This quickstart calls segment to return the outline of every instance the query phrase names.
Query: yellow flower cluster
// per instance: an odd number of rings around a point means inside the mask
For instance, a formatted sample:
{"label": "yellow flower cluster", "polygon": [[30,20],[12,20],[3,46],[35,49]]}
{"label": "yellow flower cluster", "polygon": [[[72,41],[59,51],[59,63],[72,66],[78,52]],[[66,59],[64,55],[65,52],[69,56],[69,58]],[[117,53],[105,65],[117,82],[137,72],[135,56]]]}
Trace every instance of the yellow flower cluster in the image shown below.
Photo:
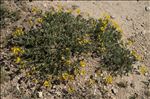
{"label": "yellow flower cluster", "polygon": [[33,22],[32,19],[29,19],[28,22],[30,26],[33,26]]}
{"label": "yellow flower cluster", "polygon": [[74,76],[69,74],[65,72],[65,73],[62,74],[62,78],[65,80],[74,80]]}
{"label": "yellow flower cluster", "polygon": [[109,76],[106,76],[105,80],[106,84],[112,84],[113,80],[113,77],[111,75],[107,75]]}
{"label": "yellow flower cluster", "polygon": [[63,8],[61,4],[58,4],[58,12],[60,12],[64,9]]}
{"label": "yellow flower cluster", "polygon": [[83,75],[81,76],[85,75],[86,71],[82,69],[80,72],[80,75]]}
{"label": "yellow flower cluster", "polygon": [[39,23],[42,23],[43,21],[43,19],[42,18],[38,18],[35,20]]}
{"label": "yellow flower cluster", "polygon": [[127,43],[127,45],[131,46],[134,42],[132,40],[128,40]]}
{"label": "yellow flower cluster", "polygon": [[23,28],[17,28],[15,32],[13,32],[13,36],[15,36],[15,37],[23,35],[24,33],[22,29]]}
{"label": "yellow flower cluster", "polygon": [[46,80],[46,82],[45,80],[43,86],[47,87],[51,86],[50,85],[49,81]]}
{"label": "yellow flower cluster", "polygon": [[74,11],[71,9],[66,10],[67,13],[72,13]]}
{"label": "yellow flower cluster", "polygon": [[85,61],[81,60],[79,64],[80,64],[81,67],[85,67],[86,65]]}
{"label": "yellow flower cluster", "polygon": [[71,63],[71,59],[70,61],[69,59],[65,61],[65,65],[70,65]]}
{"label": "yellow flower cluster", "polygon": [[134,51],[131,51],[131,53],[134,57],[135,55],[135,58],[139,61],[143,60],[141,59],[143,58]]}
{"label": "yellow flower cluster", "polygon": [[16,58],[16,63],[20,63],[21,62],[21,58],[19,57]]}
{"label": "yellow flower cluster", "polygon": [[38,83],[38,80],[36,79],[31,80],[35,83]]}
{"label": "yellow flower cluster", "polygon": [[24,52],[24,50],[22,48],[18,47],[15,47],[11,48],[11,49],[14,55],[17,55],[25,53]]}
{"label": "yellow flower cluster", "polygon": [[121,33],[123,32],[123,31],[116,21],[112,20],[111,21],[111,22],[114,28],[117,28],[115,29]]}
{"label": "yellow flower cluster", "polygon": [[111,23],[114,28],[117,28],[115,29],[121,33],[123,32],[123,31],[116,21],[115,21],[112,19],[111,18],[109,14],[105,13],[103,15],[103,19],[100,18],[99,20],[102,20],[102,22],[104,25],[104,26],[99,28],[101,29],[99,30],[104,31],[109,21]]}
{"label": "yellow flower cluster", "polygon": [[69,93],[72,93],[76,90],[72,87],[69,87],[68,90]]}
{"label": "yellow flower cluster", "polygon": [[86,38],[82,39],[78,38],[79,44],[82,45],[86,44],[90,44],[92,42],[90,40]]}
{"label": "yellow flower cluster", "polygon": [[81,11],[78,7],[78,9],[76,9],[76,13],[79,14],[81,13]]}
{"label": "yellow flower cluster", "polygon": [[36,13],[40,11],[37,7],[32,7],[31,12]]}
{"label": "yellow flower cluster", "polygon": [[104,19],[109,20],[111,19],[110,15],[107,13],[103,13],[103,15],[102,15]]}
{"label": "yellow flower cluster", "polygon": [[144,75],[147,71],[148,73],[148,70],[146,66],[144,65],[140,66],[139,69],[140,73]]}
{"label": "yellow flower cluster", "polygon": [[98,20],[102,22],[102,26],[100,28],[101,31],[104,32],[107,26],[108,22],[108,20],[104,19],[99,18],[101,19]]}

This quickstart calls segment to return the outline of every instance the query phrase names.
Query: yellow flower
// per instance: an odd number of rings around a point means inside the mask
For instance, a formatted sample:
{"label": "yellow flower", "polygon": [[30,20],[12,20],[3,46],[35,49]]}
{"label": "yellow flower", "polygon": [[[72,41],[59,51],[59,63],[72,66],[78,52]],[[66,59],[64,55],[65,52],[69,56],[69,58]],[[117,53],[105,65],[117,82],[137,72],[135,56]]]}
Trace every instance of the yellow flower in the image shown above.
{"label": "yellow flower", "polygon": [[27,72],[26,75],[26,77],[30,77],[31,76],[29,72]]}
{"label": "yellow flower", "polygon": [[35,83],[38,83],[38,80],[37,79],[33,79],[34,84]]}
{"label": "yellow flower", "polygon": [[110,74],[109,76],[106,76],[105,81],[107,84],[111,84],[113,80],[113,78]]}
{"label": "yellow flower", "polygon": [[86,71],[85,70],[81,70],[80,73],[80,75],[85,75]]}
{"label": "yellow flower", "polygon": [[47,80],[43,82],[45,83],[43,84],[45,87],[49,87],[50,85],[48,81]]}
{"label": "yellow flower", "polygon": [[36,7],[32,7],[31,11],[34,13],[36,13],[40,10]]}
{"label": "yellow flower", "polygon": [[85,44],[90,44],[91,43],[90,40],[86,39],[84,39],[83,42]]}
{"label": "yellow flower", "polygon": [[129,46],[133,44],[133,41],[132,40],[128,40],[127,45],[129,45]]}
{"label": "yellow flower", "polygon": [[33,22],[30,18],[28,21],[28,22],[30,26],[33,26]]}
{"label": "yellow flower", "polygon": [[111,17],[110,16],[108,13],[103,13],[103,15],[101,16],[103,16],[105,20],[110,20]]}
{"label": "yellow flower", "polygon": [[79,63],[81,67],[85,67],[86,65],[86,63],[82,60],[83,61],[79,61],[81,62]]}
{"label": "yellow flower", "polygon": [[100,49],[102,52],[106,52],[106,47],[104,47]]}
{"label": "yellow flower", "polygon": [[69,94],[70,93],[74,92],[74,88],[73,87],[69,87],[68,90]]}
{"label": "yellow flower", "polygon": [[17,57],[16,62],[16,63],[20,63],[21,62],[21,58],[19,57]]}
{"label": "yellow flower", "polygon": [[44,22],[43,21],[43,19],[41,18],[37,18],[37,22],[40,23]]}
{"label": "yellow flower", "polygon": [[89,37],[90,35],[89,34],[85,34],[85,37]]}
{"label": "yellow flower", "polygon": [[74,80],[74,76],[72,75],[67,74],[69,73],[63,73],[62,76],[63,79],[66,80]]}
{"label": "yellow flower", "polygon": [[108,23],[108,20],[102,20],[102,23],[105,27]]}
{"label": "yellow flower", "polygon": [[70,65],[71,63],[71,61],[70,60],[66,60],[65,63],[65,65]]}
{"label": "yellow flower", "polygon": [[76,70],[75,68],[74,73],[76,76],[79,72],[79,70],[77,69]]}
{"label": "yellow flower", "polygon": [[11,49],[13,53],[13,54],[18,55],[19,54],[23,54],[24,52],[24,50],[18,47],[15,47],[11,48]]}
{"label": "yellow flower", "polygon": [[81,13],[81,11],[78,7],[78,9],[76,9],[76,13],[79,14]]}
{"label": "yellow flower", "polygon": [[143,60],[141,59],[143,58],[134,51],[131,51],[131,53],[134,57],[135,55],[135,58],[139,61]]}
{"label": "yellow flower", "polygon": [[72,9],[69,9],[65,12],[69,13],[72,13]]}
{"label": "yellow flower", "polygon": [[58,13],[59,12],[61,12],[63,8],[61,4],[59,3],[57,6]]}
{"label": "yellow flower", "polygon": [[139,68],[140,73],[144,75],[147,71],[148,73],[148,70],[146,66],[143,65],[140,67]]}
{"label": "yellow flower", "polygon": [[69,75],[69,79],[67,80],[74,80],[74,76],[73,75]]}
{"label": "yellow flower", "polygon": [[13,32],[13,35],[16,37],[24,34],[23,30],[21,29],[23,28],[17,28],[15,32]]}
{"label": "yellow flower", "polygon": [[117,28],[115,29],[121,33],[123,32],[123,31],[116,21],[112,20],[110,20],[114,28]]}
{"label": "yellow flower", "polygon": [[64,73],[63,72],[62,77],[64,80],[68,80],[69,76],[69,74],[68,73]]}
{"label": "yellow flower", "polygon": [[105,27],[100,27],[100,30],[103,32],[105,29]]}

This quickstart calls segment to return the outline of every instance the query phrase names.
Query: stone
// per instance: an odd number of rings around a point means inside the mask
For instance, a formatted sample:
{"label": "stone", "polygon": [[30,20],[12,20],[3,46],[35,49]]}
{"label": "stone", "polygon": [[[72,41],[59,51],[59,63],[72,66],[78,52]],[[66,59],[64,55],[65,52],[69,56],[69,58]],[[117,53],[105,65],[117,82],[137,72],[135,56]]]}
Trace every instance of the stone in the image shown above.
{"label": "stone", "polygon": [[145,9],[145,11],[150,11],[150,6],[146,6]]}
{"label": "stone", "polygon": [[42,92],[38,92],[38,97],[41,98],[43,97],[43,93]]}
{"label": "stone", "polygon": [[115,88],[112,88],[114,89],[111,89],[112,92],[115,96],[118,92],[119,91]]}
{"label": "stone", "polygon": [[115,16],[113,15],[109,16],[113,19],[115,19]]}

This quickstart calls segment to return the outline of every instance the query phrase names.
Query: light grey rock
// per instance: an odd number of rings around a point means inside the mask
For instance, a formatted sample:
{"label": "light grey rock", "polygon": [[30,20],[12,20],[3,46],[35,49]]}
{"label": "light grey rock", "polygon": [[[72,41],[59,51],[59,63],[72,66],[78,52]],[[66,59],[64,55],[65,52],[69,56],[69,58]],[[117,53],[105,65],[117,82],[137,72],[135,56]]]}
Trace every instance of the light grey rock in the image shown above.
{"label": "light grey rock", "polygon": [[150,11],[150,6],[146,6],[145,9],[145,11]]}
{"label": "light grey rock", "polygon": [[38,92],[38,97],[41,98],[43,97],[43,93],[42,92]]}
{"label": "light grey rock", "polygon": [[113,19],[115,19],[115,16],[113,15],[109,16]]}

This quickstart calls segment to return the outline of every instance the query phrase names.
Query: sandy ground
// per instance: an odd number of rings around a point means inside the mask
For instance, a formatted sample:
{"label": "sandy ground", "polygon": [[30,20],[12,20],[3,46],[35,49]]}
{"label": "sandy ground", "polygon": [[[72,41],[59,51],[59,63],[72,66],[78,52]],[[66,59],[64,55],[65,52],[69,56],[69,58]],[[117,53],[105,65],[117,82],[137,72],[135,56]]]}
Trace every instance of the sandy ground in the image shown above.
{"label": "sandy ground", "polygon": [[[12,5],[9,7],[15,7],[22,10],[23,18],[27,18],[25,13],[28,13],[28,9],[25,8],[38,7],[39,9],[46,10],[50,10],[48,9],[52,6],[54,7],[58,5],[56,4],[61,4],[65,8],[70,8],[73,6],[79,7],[81,10],[83,16],[87,17],[87,16],[95,18],[99,18],[103,13],[107,13],[110,14],[113,19],[117,21],[122,28],[124,32],[123,37],[124,40],[131,38],[135,41],[131,48],[135,50],[143,57],[143,61],[141,63],[146,65],[149,70],[150,66],[150,11],[146,11],[144,7],[150,7],[150,2],[148,1],[138,1],[140,2],[134,1],[86,1],[74,1],[58,2],[39,1],[35,2],[19,3],[14,4],[8,3],[8,5]],[[129,83],[133,83],[135,84],[135,88],[133,89],[129,87],[125,89],[119,89],[117,95],[115,95],[113,99],[128,99],[129,96],[135,93],[138,93],[140,97],[136,99],[149,99],[143,95],[145,89],[144,84],[140,81],[145,81],[149,79],[150,79],[148,76],[147,76],[132,74],[132,75],[116,78],[116,82],[123,80],[124,81],[129,81]],[[3,99],[11,99],[13,98],[9,96],[5,98]],[[11,30],[8,25],[7,29],[8,33],[10,29]],[[13,24],[17,24],[21,23],[21,18],[19,22],[18,20],[18,23]],[[6,30],[2,30],[2,33],[6,31]],[[52,98],[48,98],[46,99],[50,99]]]}

